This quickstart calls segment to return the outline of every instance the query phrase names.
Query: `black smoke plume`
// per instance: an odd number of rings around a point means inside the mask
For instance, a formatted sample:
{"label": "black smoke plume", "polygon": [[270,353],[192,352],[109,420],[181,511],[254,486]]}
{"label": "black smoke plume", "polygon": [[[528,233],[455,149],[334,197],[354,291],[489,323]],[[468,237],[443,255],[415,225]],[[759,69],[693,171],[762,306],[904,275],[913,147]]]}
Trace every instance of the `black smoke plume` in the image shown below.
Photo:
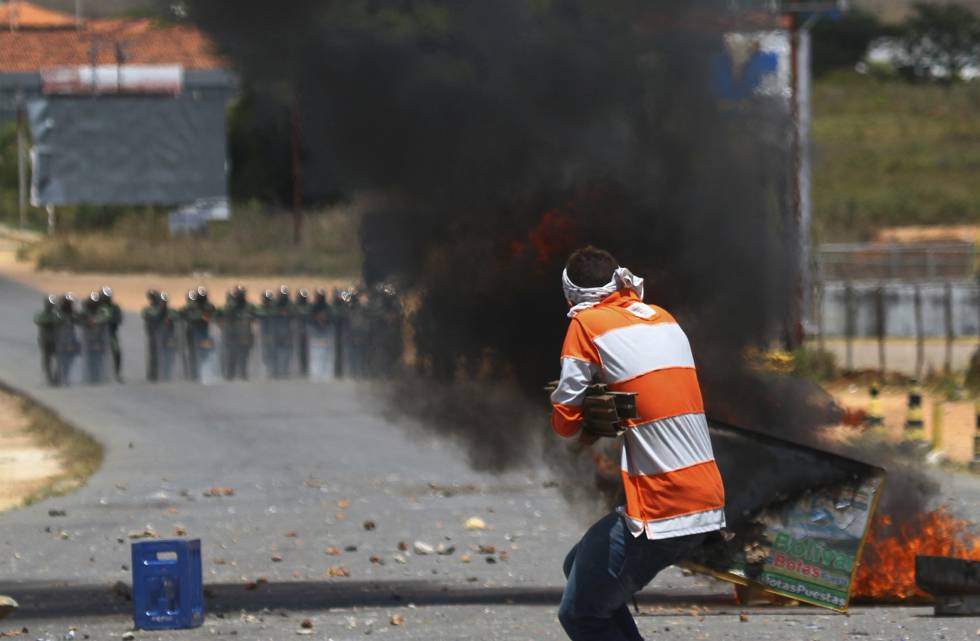
{"label": "black smoke plume", "polygon": [[[782,331],[796,283],[797,238],[791,225],[791,116],[785,97],[757,96],[731,103],[714,92],[711,80],[723,58],[726,32],[773,28],[776,17],[759,9],[770,3],[720,0],[437,0],[297,0],[275,10],[266,0],[190,1],[190,17],[211,34],[253,89],[296,110],[302,143],[304,194],[380,192],[385,202],[364,216],[362,232],[367,280],[395,279],[411,294],[413,359],[404,384],[394,384],[395,408],[463,443],[474,466],[498,470],[548,455],[557,469],[581,471],[581,460],[570,461],[549,435],[543,384],[557,375],[558,355],[567,322],[559,272],[570,250],[587,242],[610,249],[626,267],[647,278],[647,299],[671,310],[690,335],[710,413],[786,438],[814,443],[819,427],[835,417],[829,399],[793,385],[769,382],[743,366],[746,347],[767,345]],[[751,479],[734,472],[725,480],[730,492]]]}

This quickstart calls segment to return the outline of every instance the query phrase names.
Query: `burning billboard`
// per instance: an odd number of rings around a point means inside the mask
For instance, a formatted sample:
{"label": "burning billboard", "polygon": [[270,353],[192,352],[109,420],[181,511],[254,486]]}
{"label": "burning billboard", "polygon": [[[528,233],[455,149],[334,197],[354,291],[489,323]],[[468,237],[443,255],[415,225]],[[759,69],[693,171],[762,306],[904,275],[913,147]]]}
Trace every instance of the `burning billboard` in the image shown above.
{"label": "burning billboard", "polygon": [[744,467],[752,463],[744,458],[749,450],[757,450],[759,462],[773,456],[813,469],[818,476],[811,478],[812,487],[784,488],[781,496],[769,503],[753,505],[756,501],[764,500],[761,494],[744,499],[745,487],[737,488],[726,511],[729,523],[727,532],[709,542],[689,566],[737,584],[751,585],[768,592],[837,611],[846,611],[856,579],[865,540],[883,489],[885,473],[881,468],[713,421],[710,427],[719,465],[723,473],[728,469],[735,476],[744,476]]}

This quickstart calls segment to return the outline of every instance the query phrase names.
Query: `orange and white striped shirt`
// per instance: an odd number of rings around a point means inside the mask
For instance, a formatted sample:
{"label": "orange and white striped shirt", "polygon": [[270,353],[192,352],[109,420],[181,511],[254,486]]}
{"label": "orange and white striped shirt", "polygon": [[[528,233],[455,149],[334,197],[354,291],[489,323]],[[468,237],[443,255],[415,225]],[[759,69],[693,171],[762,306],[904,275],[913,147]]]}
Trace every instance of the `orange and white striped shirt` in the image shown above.
{"label": "orange and white striped shirt", "polygon": [[578,434],[583,418],[582,404],[588,385],[598,377],[611,391],[635,392],[638,418],[628,421],[622,444],[621,473],[627,502],[623,512],[634,537],[645,532],[648,539],[660,539],[718,530],[725,526],[723,483],[713,453],[690,344],[683,330],[664,309],[643,303],[633,292],[617,291],[594,306],[577,313],[571,320],[561,353],[561,379],[552,396],[552,428],[566,438]]}

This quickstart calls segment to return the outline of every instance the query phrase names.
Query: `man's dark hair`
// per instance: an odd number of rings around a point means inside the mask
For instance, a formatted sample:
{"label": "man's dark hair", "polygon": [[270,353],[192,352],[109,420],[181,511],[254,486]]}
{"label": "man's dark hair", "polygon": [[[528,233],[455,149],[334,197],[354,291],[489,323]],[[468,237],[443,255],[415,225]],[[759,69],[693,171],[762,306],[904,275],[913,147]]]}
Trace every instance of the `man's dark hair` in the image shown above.
{"label": "man's dark hair", "polygon": [[570,256],[566,265],[568,277],[574,284],[580,287],[600,287],[607,284],[612,278],[615,271],[618,267],[618,261],[607,251],[590,245],[574,251]]}

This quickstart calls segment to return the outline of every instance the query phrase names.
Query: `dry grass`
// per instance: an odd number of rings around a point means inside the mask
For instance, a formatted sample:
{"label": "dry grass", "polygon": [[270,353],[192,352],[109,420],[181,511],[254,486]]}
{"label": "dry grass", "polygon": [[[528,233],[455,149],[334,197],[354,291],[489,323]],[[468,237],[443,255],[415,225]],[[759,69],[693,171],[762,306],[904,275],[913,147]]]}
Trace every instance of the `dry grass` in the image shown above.
{"label": "dry grass", "polygon": [[189,274],[197,272],[239,275],[289,275],[296,274],[342,277],[357,274],[360,264],[358,232],[359,216],[355,208],[338,208],[304,215],[303,237],[298,245],[293,242],[293,222],[290,214],[265,214],[248,208],[235,212],[231,221],[212,223],[206,237],[169,237],[165,217],[135,214],[124,218],[108,230],[68,232],[44,239],[32,249],[38,269],[59,270],[81,273],[128,273]]}
{"label": "dry grass", "polygon": [[56,450],[62,464],[62,473],[52,478],[44,487],[25,498],[23,504],[28,505],[49,497],[65,495],[83,485],[90,476],[101,466],[104,456],[103,447],[93,438],[62,420],[60,416],[25,398],[21,398],[22,410],[28,421],[26,431],[39,447]]}
{"label": "dry grass", "polygon": [[869,78],[840,72],[814,84],[812,137],[814,158],[813,189],[815,233],[819,241],[869,239],[881,228],[907,225],[972,224],[980,222],[980,191],[976,188],[980,159],[980,83],[967,83],[946,87]]}

